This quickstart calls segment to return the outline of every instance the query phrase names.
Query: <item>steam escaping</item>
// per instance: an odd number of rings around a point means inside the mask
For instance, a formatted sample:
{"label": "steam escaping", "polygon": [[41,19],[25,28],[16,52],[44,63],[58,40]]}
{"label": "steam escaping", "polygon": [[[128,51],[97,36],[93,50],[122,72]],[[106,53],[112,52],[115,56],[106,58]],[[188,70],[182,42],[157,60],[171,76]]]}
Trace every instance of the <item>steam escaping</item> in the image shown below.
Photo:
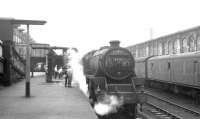
{"label": "steam escaping", "polygon": [[100,101],[94,105],[94,109],[97,114],[102,116],[105,115],[112,113],[113,113],[117,112],[119,107],[122,105],[123,105],[123,97],[121,97],[113,95],[109,95],[105,94],[102,99],[98,100]]}
{"label": "steam escaping", "polygon": [[88,96],[87,91],[88,93],[87,88],[88,90],[85,77],[83,73],[83,69],[81,63],[81,57],[79,53],[80,52],[78,52],[73,49],[69,49],[67,52],[68,62],[69,67],[72,73],[73,73],[72,82],[72,86],[78,86],[83,92],[87,97],[87,94]]}

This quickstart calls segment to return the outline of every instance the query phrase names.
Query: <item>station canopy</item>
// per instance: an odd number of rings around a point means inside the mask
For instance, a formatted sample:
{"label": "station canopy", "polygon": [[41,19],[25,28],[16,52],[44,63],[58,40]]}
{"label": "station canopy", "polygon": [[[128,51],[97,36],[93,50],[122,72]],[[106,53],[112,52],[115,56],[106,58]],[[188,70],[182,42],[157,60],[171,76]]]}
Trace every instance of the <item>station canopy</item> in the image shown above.
{"label": "station canopy", "polygon": [[47,22],[46,21],[42,20],[26,20],[16,19],[12,19],[12,24],[26,25],[43,25]]}

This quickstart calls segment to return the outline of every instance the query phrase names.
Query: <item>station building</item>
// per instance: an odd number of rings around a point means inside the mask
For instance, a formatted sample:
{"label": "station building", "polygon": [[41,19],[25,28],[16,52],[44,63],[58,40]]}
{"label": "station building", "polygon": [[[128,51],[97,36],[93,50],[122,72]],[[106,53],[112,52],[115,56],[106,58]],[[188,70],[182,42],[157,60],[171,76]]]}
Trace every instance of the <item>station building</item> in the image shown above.
{"label": "station building", "polygon": [[32,39],[30,35],[28,35],[28,31],[21,28],[21,25],[41,25],[47,22],[45,21],[23,20],[11,18],[0,18],[0,40],[2,41],[2,45],[0,45],[2,54],[1,57],[2,60],[0,62],[0,69],[1,67],[0,76],[0,84],[6,85],[10,85],[13,82],[15,82],[24,77],[25,75],[26,59],[27,43],[31,44],[35,44],[36,42]]}

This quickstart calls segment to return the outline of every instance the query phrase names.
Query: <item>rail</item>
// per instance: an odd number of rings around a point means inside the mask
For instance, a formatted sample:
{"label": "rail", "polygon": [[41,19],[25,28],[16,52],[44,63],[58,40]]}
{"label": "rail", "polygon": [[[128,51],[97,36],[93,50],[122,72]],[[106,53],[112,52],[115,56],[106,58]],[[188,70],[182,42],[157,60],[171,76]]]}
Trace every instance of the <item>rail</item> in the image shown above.
{"label": "rail", "polygon": [[190,113],[195,115],[196,116],[200,116],[200,112],[198,112],[194,110],[190,109],[186,107],[175,103],[164,99],[153,95],[146,92],[145,93],[145,94],[155,98],[159,100],[163,101],[171,105],[175,105],[177,107],[181,108]]}
{"label": "rail", "polygon": [[145,103],[145,104],[151,107],[152,107],[154,108],[150,111],[155,114],[155,116],[162,118],[165,117],[165,118],[178,119],[183,119],[183,118],[175,114],[170,112],[155,105],[149,102]]}

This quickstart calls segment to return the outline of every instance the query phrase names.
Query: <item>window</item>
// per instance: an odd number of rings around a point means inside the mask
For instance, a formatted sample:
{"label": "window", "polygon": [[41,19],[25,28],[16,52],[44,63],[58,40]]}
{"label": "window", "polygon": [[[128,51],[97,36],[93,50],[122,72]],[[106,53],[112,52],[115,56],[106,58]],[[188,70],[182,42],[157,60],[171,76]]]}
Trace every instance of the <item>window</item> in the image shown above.
{"label": "window", "polygon": [[136,57],[139,57],[139,51],[136,47],[136,55],[135,53]]}
{"label": "window", "polygon": [[170,41],[169,44],[169,54],[173,54],[173,41]]}
{"label": "window", "polygon": [[185,37],[183,40],[183,53],[188,52],[189,47],[188,46],[188,41]]}
{"label": "window", "polygon": [[141,57],[141,51],[139,47],[138,48],[138,57]]}
{"label": "window", "polygon": [[189,51],[191,52],[195,51],[195,43],[194,38],[195,37],[191,36],[189,38]]}
{"label": "window", "polygon": [[162,43],[158,43],[158,55],[162,55]]}
{"label": "window", "polygon": [[197,39],[197,50],[200,51],[200,36],[198,36]]}
{"label": "window", "polygon": [[146,50],[144,44],[143,47],[142,53],[143,51],[143,57],[147,56],[146,55]]}
{"label": "window", "polygon": [[153,55],[158,55],[158,53],[157,42],[153,42],[153,48],[154,52],[153,50]]}
{"label": "window", "polygon": [[147,44],[146,49],[146,56],[149,56],[149,46]]}
{"label": "window", "polygon": [[164,54],[167,55],[168,55],[169,51],[168,48],[168,42],[165,42],[164,45]]}
{"label": "window", "polygon": [[174,54],[180,53],[180,40],[178,38],[174,43]]}
{"label": "window", "polygon": [[153,56],[153,44],[150,44],[149,48],[150,52],[150,54],[148,55]]}

